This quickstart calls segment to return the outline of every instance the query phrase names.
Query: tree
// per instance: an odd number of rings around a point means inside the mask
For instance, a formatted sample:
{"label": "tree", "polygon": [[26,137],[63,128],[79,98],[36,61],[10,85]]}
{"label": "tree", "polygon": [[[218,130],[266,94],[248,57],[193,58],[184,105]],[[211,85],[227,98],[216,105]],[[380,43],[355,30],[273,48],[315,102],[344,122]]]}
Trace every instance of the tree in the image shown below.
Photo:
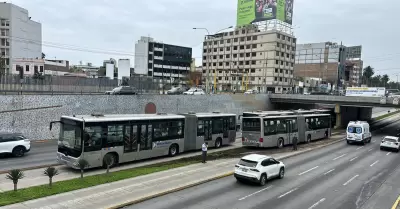
{"label": "tree", "polygon": [[44,170],[44,175],[49,177],[49,187],[52,187],[52,181],[53,177],[59,175],[59,173],[58,169],[57,169],[53,167],[49,167]]}
{"label": "tree", "polygon": [[10,180],[13,181],[14,187],[14,191],[17,191],[17,185],[19,180],[24,178],[25,177],[24,172],[19,169],[12,169],[14,170],[10,170],[7,174],[5,178]]}
{"label": "tree", "polygon": [[375,73],[373,68],[371,66],[367,66],[367,67],[363,69],[363,77],[365,80],[365,84],[368,84],[368,80],[369,82],[371,78],[374,74]]}
{"label": "tree", "polygon": [[380,78],[382,85],[383,83],[383,87],[386,87],[389,81],[390,80],[388,75],[386,74],[384,74],[381,78],[381,80]]}
{"label": "tree", "polygon": [[81,172],[81,179],[83,179],[84,170],[90,166],[89,163],[89,162],[82,158],[81,157],[78,161],[77,165],[79,168]]}

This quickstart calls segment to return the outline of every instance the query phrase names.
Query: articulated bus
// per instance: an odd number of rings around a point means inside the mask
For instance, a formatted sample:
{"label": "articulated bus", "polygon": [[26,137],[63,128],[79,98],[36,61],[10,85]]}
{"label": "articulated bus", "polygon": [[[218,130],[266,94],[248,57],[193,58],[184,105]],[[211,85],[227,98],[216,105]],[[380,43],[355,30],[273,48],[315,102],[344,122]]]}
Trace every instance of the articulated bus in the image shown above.
{"label": "articulated bus", "polygon": [[297,138],[299,143],[304,142],[308,143],[314,140],[325,138],[329,138],[331,134],[331,119],[329,114],[308,114],[304,115],[291,115],[269,116],[245,117],[242,120],[242,146],[263,147],[276,147],[281,148],[287,145],[292,144],[293,138]]}
{"label": "articulated bus", "polygon": [[212,113],[165,114],[143,114],[121,115],[104,115],[100,114],[68,116],[62,116],[60,121],[54,121],[50,123],[50,131],[54,123],[60,123],[60,133],[58,141],[58,146],[57,159],[60,163],[78,170],[77,162],[81,157],[89,162],[89,168],[105,166],[104,158],[108,155],[113,159],[110,167],[116,166],[117,164],[167,155],[174,156],[183,152],[200,149],[202,144],[207,141],[210,147],[219,147],[233,143],[236,139],[236,114],[219,113],[216,112]]}

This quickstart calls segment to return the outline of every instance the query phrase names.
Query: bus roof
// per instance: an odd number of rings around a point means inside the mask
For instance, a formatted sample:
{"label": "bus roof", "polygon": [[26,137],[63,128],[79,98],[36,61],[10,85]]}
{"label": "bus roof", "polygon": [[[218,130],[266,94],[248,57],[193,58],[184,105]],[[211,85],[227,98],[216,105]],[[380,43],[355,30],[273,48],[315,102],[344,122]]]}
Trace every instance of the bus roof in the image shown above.
{"label": "bus roof", "polygon": [[267,119],[282,118],[295,118],[299,116],[307,117],[311,117],[326,116],[330,116],[330,114],[307,114],[305,115],[288,115],[272,116],[267,116],[262,118]]}
{"label": "bus roof", "polygon": [[228,113],[219,113],[215,112],[213,113],[186,113],[183,115],[194,115],[200,118],[213,117],[229,116],[236,116],[236,114]]}
{"label": "bus roof", "polygon": [[121,121],[142,120],[150,120],[161,119],[159,120],[166,119],[183,119],[186,117],[185,116],[174,114],[111,114],[109,115],[103,115],[99,116],[89,115],[84,115],[66,116],[62,116],[63,119],[67,119],[79,121],[92,122],[98,122],[117,121]]}

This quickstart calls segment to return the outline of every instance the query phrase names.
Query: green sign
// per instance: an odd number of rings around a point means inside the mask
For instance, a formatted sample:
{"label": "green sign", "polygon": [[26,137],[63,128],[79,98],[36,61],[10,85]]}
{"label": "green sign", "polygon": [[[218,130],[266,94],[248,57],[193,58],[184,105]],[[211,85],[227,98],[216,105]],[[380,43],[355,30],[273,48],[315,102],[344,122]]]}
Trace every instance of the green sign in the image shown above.
{"label": "green sign", "polygon": [[293,7],[293,0],[238,0],[237,19],[237,26],[246,25],[252,23],[261,21],[277,19],[292,25]]}

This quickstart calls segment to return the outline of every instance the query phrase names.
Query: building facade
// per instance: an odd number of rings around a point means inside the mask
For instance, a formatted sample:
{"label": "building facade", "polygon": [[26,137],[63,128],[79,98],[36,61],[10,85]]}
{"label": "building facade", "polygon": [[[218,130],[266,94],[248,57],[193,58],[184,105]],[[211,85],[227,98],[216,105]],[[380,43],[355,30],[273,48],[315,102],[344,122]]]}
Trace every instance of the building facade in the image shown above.
{"label": "building facade", "polygon": [[142,37],[135,45],[135,74],[140,74],[150,76],[158,80],[172,84],[176,85],[179,84],[185,84],[191,68],[192,58],[192,48],[185,47],[167,44],[156,42],[153,38],[149,37]]}
{"label": "building facade", "polygon": [[6,65],[5,73],[16,73],[13,69],[14,63],[24,58],[27,59],[42,59],[42,28],[40,23],[32,21],[27,10],[10,3],[0,3],[0,54]]}
{"label": "building facade", "polygon": [[250,89],[254,89],[260,92],[265,92],[280,93],[291,90],[293,86],[293,70],[295,59],[296,38],[291,33],[283,31],[276,27],[260,29],[262,27],[255,25],[247,25],[249,26],[238,27],[233,31],[221,33],[206,37],[203,44],[203,80],[209,80],[209,89],[220,91],[244,91]]}
{"label": "building facade", "polygon": [[296,50],[296,62],[294,72],[295,77],[312,77],[321,78],[322,83],[330,83],[336,85],[338,80],[341,79],[343,84],[347,86],[359,86],[361,83],[362,72],[361,47],[357,47],[358,53],[347,53],[345,62],[344,62],[344,73],[340,79],[338,73],[340,68],[339,61],[340,47],[346,50],[354,47],[348,47],[332,42],[321,42],[319,43],[298,44]]}

